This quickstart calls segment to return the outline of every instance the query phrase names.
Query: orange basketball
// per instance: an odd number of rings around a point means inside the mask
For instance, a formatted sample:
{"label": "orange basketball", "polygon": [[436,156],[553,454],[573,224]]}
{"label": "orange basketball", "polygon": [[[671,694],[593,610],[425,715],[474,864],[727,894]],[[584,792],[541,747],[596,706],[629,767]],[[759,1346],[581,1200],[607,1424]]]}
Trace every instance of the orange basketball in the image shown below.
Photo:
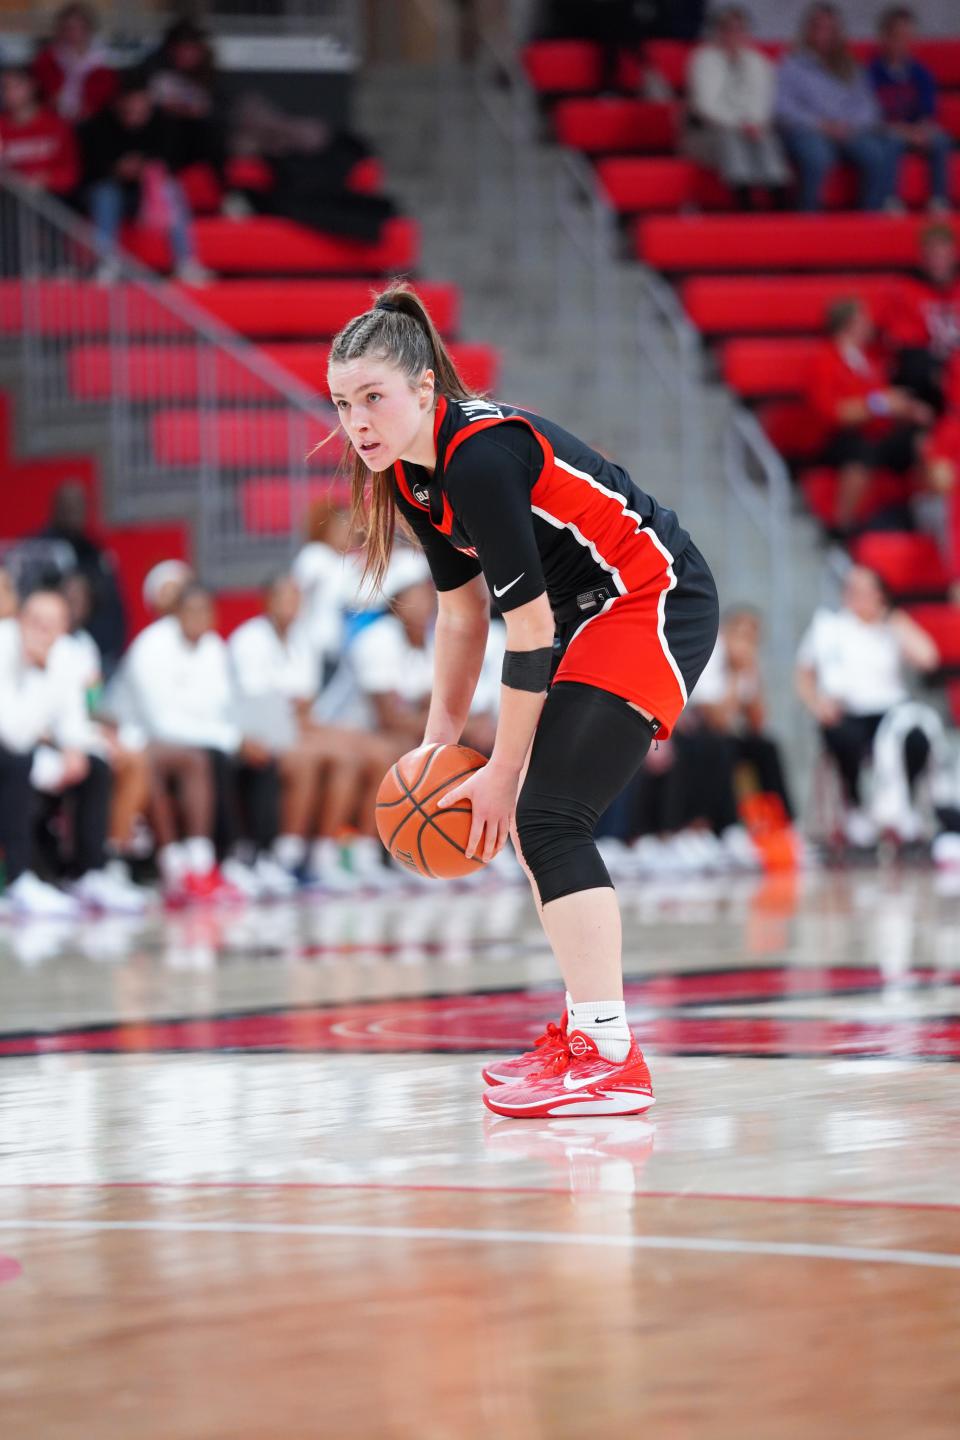
{"label": "orange basketball", "polygon": [[472,873],[485,863],[479,858],[468,859],[465,855],[473,811],[467,800],[448,809],[437,808],[441,797],[487,763],[486,757],[471,748],[458,745],[435,745],[406,754],[390,768],[377,793],[376,820],[381,840],[393,858],[409,869],[430,878],[457,878]]}

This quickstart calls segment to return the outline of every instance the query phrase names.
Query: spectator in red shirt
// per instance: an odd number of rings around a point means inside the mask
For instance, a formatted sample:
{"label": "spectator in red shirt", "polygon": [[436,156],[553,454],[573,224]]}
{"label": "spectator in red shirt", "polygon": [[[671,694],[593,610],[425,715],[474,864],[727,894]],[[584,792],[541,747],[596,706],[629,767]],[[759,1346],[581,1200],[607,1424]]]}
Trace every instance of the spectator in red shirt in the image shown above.
{"label": "spectator in red shirt", "polygon": [[98,42],[96,13],[85,4],[72,3],[63,7],[55,17],[52,40],[38,52],[33,65],[33,73],[38,85],[41,99],[71,125],[84,123],[110,103],[119,87],[117,73],[109,64],[105,48]]}
{"label": "spectator in red shirt", "polygon": [[29,185],[46,190],[64,198],[76,189],[79,178],[78,154],[72,130],[62,119],[39,103],[36,83],[30,71],[24,68],[9,68],[0,76],[0,100],[3,112],[0,116],[0,162]]}
{"label": "spectator in red shirt", "polygon": [[835,521],[839,533],[849,533],[870,483],[872,470],[879,468],[905,474],[917,460],[919,432],[932,425],[933,410],[900,387],[890,385],[884,371],[869,350],[874,332],[871,316],[859,300],[852,298],[836,301],[827,312],[828,339],[815,358],[811,370],[808,398],[814,423],[820,426],[823,447],[822,462],[838,469],[839,485]]}
{"label": "spectator in red shirt", "polygon": [[907,390],[939,411],[943,411],[950,370],[960,367],[960,272],[955,234],[947,223],[940,221],[928,226],[921,235],[920,270],[918,280],[899,286],[896,301],[881,318],[881,328],[886,342],[896,355],[895,377]]}

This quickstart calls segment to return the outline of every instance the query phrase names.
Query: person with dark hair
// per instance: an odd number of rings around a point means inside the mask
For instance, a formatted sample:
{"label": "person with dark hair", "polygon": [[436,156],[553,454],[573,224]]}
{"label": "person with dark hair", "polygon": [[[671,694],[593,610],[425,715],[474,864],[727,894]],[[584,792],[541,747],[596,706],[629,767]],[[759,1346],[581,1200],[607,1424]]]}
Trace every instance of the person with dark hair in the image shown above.
{"label": "person with dark hair", "polygon": [[118,89],[118,76],[97,36],[98,23],[96,11],[86,4],[72,3],[64,6],[55,16],[52,39],[38,51],[33,64],[33,72],[43,101],[71,125],[78,126],[91,119],[112,101]]}
{"label": "person with dark hair", "polygon": [[16,174],[28,185],[65,199],[73,193],[79,180],[77,147],[71,128],[62,118],[41,103],[36,80],[30,70],[24,67],[8,67],[0,77],[0,165]]}
{"label": "person with dark hair", "polygon": [[773,65],[751,41],[747,13],[740,5],[727,5],[718,11],[712,21],[710,40],[694,50],[688,68],[688,128],[684,146],[694,159],[717,172],[734,191],[741,208],[751,208],[754,188],[770,190],[779,202],[792,176],[779,138],[773,126],[775,73]]}
{"label": "person with dark hair", "polygon": [[[872,844],[876,837],[874,824],[862,805],[861,773],[884,717],[909,699],[905,671],[931,672],[940,663],[937,648],[930,635],[903,611],[893,609],[881,578],[865,567],[852,567],[847,576],[840,610],[818,609],[801,643],[797,654],[796,689],[802,703],[818,723],[825,747],[837,764],[848,809],[845,822],[847,840],[856,847]],[[911,727],[903,738],[903,761],[911,791],[930,758],[929,740],[922,730]]]}
{"label": "person with dark hair", "polygon": [[464,384],[423,302],[408,286],[393,285],[335,336],[328,361],[328,385],[352,453],[354,504],[367,518],[367,573],[375,585],[386,575],[399,517],[423,548],[439,597],[432,693],[422,743],[455,745],[463,734],[485,655],[492,598],[507,624],[499,717],[490,761],[441,799],[440,806],[469,803],[473,817],[465,854],[491,861],[511,836],[569,993],[566,1018],[527,1056],[487,1066],[485,1104],[497,1115],[638,1114],[654,1103],[649,1072],[625,1017],[620,908],[594,837],[599,818],[635,774],[656,737],[670,735],[716,642],[719,602],[710,569],[676,515],[638,487],[625,471],[555,423],[526,410],[473,394]]}
{"label": "person with dark hair", "polygon": [[922,155],[928,160],[931,186],[930,208],[936,212],[950,209],[950,186],[949,163],[951,152],[951,138],[936,122],[937,96],[936,83],[930,70],[911,53],[916,34],[916,17],[909,7],[898,5],[883,11],[878,24],[880,50],[870,64],[868,74],[885,122],[888,136],[901,153],[908,150]]}
{"label": "person with dark hair", "polygon": [[950,224],[942,220],[929,223],[921,233],[918,274],[910,283],[898,285],[877,320],[884,343],[894,356],[894,380],[940,414],[947,408],[949,390],[960,399],[960,378],[951,380],[960,359],[960,275],[956,237]]}
{"label": "person with dark hair", "polygon": [[217,112],[215,56],[209,35],[191,21],[183,19],[170,26],[155,57],[145,63],[149,93],[157,110],[166,122],[170,152],[169,161],[174,174],[197,164],[209,165],[218,175],[222,174],[225,156],[223,131]]}
{"label": "person with dark hair", "polygon": [[797,45],[784,59],[778,73],[776,113],[787,150],[799,173],[801,210],[814,211],[823,208],[823,188],[829,170],[842,159],[853,165],[860,176],[860,208],[869,211],[881,210],[895,199],[900,148],[884,130],[877,100],[864,71],[858,66],[847,40],[837,6],[816,2],[804,14]]}
{"label": "person with dark hair", "polygon": [[836,301],[828,311],[826,328],[829,338],[817,352],[811,367],[808,394],[811,426],[821,445],[820,462],[837,469],[839,482],[835,518],[836,530],[848,533],[869,486],[873,470],[880,468],[904,474],[917,461],[919,436],[934,420],[932,409],[900,387],[890,385],[884,371],[869,349],[875,332],[868,309],[856,297]]}
{"label": "person with dark hair", "polygon": [[126,642],[126,619],[114,557],[90,529],[87,491],[79,481],[66,481],[55,491],[49,521],[39,533],[39,538],[63,543],[69,547],[70,562],[63,571],[56,571],[47,577],[51,584],[59,585],[66,570],[75,570],[84,576],[90,587],[91,607],[86,626],[99,650],[105,675],[109,677],[118,664]]}
{"label": "person with dark hair", "polygon": [[168,232],[177,277],[186,285],[203,285],[210,276],[197,259],[189,207],[182,187],[173,171],[177,152],[166,120],[156,109],[142,73],[134,72],[127,75],[117,99],[83,128],[84,182],[88,209],[94,225],[109,252],[99,267],[99,278],[107,283],[116,277],[120,231],[123,223],[139,218],[143,224]]}

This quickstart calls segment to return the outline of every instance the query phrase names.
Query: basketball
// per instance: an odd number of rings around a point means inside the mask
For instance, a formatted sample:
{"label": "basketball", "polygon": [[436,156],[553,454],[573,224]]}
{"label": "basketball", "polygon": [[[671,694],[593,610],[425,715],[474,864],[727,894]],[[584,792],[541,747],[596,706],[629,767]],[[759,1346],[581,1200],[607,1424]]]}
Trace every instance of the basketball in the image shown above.
{"label": "basketball", "polygon": [[473,812],[467,800],[449,809],[438,808],[440,799],[488,762],[484,755],[468,747],[457,745],[435,745],[405,754],[390,768],[377,793],[376,819],[381,841],[394,859],[407,868],[429,878],[455,879],[475,872],[486,862],[478,858],[468,859],[465,854]]}

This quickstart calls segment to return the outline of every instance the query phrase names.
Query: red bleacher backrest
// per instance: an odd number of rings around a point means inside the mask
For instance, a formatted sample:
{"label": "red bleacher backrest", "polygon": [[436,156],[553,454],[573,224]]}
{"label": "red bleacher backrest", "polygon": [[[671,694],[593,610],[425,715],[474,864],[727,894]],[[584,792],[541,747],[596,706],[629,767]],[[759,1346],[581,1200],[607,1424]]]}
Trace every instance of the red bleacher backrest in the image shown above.
{"label": "red bleacher backrest", "polygon": [[602,154],[622,151],[671,152],[677,144],[678,114],[676,104],[604,97],[592,99],[570,99],[559,102],[552,113],[558,140],[562,143],[590,154]]}
{"label": "red bleacher backrest", "polygon": [[623,156],[599,160],[597,167],[598,178],[615,209],[622,214],[672,210],[693,204],[705,209],[727,209],[733,206],[733,194],[720,178],[711,171],[683,158]]}
{"label": "red bleacher backrest", "polygon": [[[837,471],[827,468],[817,467],[807,469],[801,474],[800,485],[805,501],[812,514],[828,527],[835,524],[838,489]],[[908,479],[883,471],[874,473],[869,487],[857,506],[854,519],[865,522],[880,512],[893,506],[906,504],[910,491]]]}
{"label": "red bleacher backrest", "polygon": [[804,332],[810,334],[822,332],[828,306],[836,300],[853,295],[861,297],[875,315],[890,307],[904,282],[893,276],[838,275],[826,277],[795,276],[785,277],[692,277],[682,284],[680,292],[688,315],[702,331],[709,334]]}
{"label": "red bleacher backrest", "polygon": [[[329,280],[243,281],[217,283],[191,293],[194,302],[246,336],[255,338],[310,337],[332,336],[353,316],[366,310],[371,302],[371,288],[369,282]],[[458,293],[453,285],[424,282],[418,285],[418,292],[426,303],[439,329],[447,335],[457,327]]]}
{"label": "red bleacher backrest", "polygon": [[742,396],[753,397],[806,393],[812,358],[822,343],[819,339],[791,338],[773,339],[744,339],[727,342],[722,351],[722,369],[725,382]]}
{"label": "red bleacher backrest", "polygon": [[241,513],[245,528],[252,533],[267,534],[289,534],[302,528],[309,507],[317,500],[338,498],[345,505],[350,503],[348,489],[333,478],[310,478],[306,484],[295,484],[286,476],[262,477],[242,482],[239,491]]}
{"label": "red bleacher backrest", "polygon": [[938,119],[941,126],[956,140],[960,140],[960,93],[941,92],[938,99]]}
{"label": "red bleacher backrest", "polygon": [[681,91],[685,88],[687,68],[692,47],[685,42],[666,39],[649,41],[646,45],[644,51],[646,63],[664,77],[675,91]]}
{"label": "red bleacher backrest", "polygon": [[[385,275],[414,268],[419,256],[419,228],[414,221],[398,216],[385,222],[381,239],[375,242],[358,241],[319,232],[288,220],[266,217],[237,222],[221,217],[197,220],[194,228],[200,261],[219,274],[304,274]],[[173,258],[167,237],[156,231],[133,228],[124,234],[125,247],[143,263],[159,270],[170,270]]]}
{"label": "red bleacher backrest", "polygon": [[[818,269],[848,266],[871,269],[915,264],[920,232],[927,221],[919,216],[837,215],[704,216],[652,217],[636,222],[637,256],[653,267],[676,272],[701,270],[714,271],[733,270]],[[960,237],[960,217],[950,221]]]}
{"label": "red bleacher backrest", "polygon": [[871,532],[856,538],[849,547],[855,562],[876,571],[897,597],[941,597],[948,586],[948,577],[941,552],[933,536],[904,532]]}
{"label": "red bleacher backrest", "polygon": [[945,604],[925,604],[911,607],[910,614],[933,638],[939,649],[942,666],[954,668],[960,664],[960,606]]}
{"label": "red bleacher backrest", "polygon": [[811,424],[810,410],[805,401],[784,401],[767,403],[758,412],[763,427],[772,444],[785,456],[793,460],[808,460],[814,458],[822,444],[820,427]]}
{"label": "red bleacher backrest", "polygon": [[[202,381],[205,393],[223,401],[262,399],[276,393],[269,381],[227,355],[219,356],[214,367],[209,367],[201,378],[199,352],[196,346],[132,344],[120,349],[99,343],[73,345],[67,361],[71,392],[82,400],[103,402],[115,392],[140,402],[198,399]],[[317,393],[326,396],[327,344],[280,343],[260,345],[257,350]],[[491,346],[452,343],[451,353],[469,387],[484,392],[495,390],[499,356]]]}
{"label": "red bleacher backrest", "polygon": [[602,75],[600,48],[591,41],[561,39],[537,41],[527,46],[523,53],[523,63],[533,88],[543,94],[589,94],[599,89]]}
{"label": "red bleacher backrest", "polygon": [[960,727],[960,679],[949,680],[946,687],[949,709],[953,721],[956,726]]}
{"label": "red bleacher backrest", "polygon": [[302,456],[291,454],[292,432],[284,409],[223,409],[205,414],[197,409],[186,407],[155,412],[149,420],[154,455],[159,463],[172,466],[197,466],[209,454],[215,455],[221,464],[249,470],[290,466],[306,460],[312,470],[332,472],[339,458],[339,449],[334,443],[311,453],[337,426],[331,410],[329,422],[317,421],[304,427]]}

